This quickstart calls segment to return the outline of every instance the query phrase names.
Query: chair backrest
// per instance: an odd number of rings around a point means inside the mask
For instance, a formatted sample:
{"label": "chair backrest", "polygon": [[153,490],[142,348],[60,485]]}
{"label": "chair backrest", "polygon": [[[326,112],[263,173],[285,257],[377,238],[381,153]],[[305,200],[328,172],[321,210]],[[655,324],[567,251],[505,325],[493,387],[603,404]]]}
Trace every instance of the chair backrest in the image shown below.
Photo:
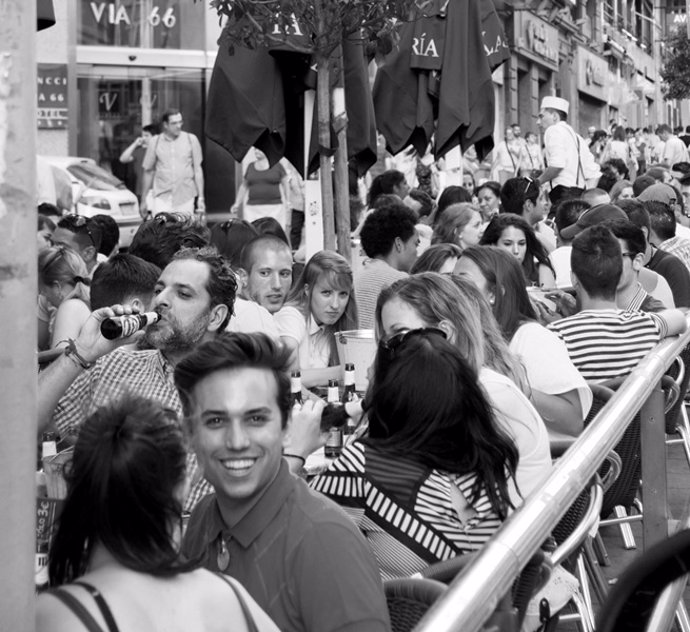
{"label": "chair backrest", "polygon": [[[640,415],[638,411],[626,429],[621,439],[614,449],[620,457],[622,464],[620,475],[605,493],[601,514],[602,518],[608,517],[616,505],[621,505],[627,508],[632,507],[639,487],[641,472]],[[593,391],[595,402],[605,399],[609,400],[615,390],[624,382],[624,377],[597,384],[589,383]],[[604,477],[610,465],[605,462],[599,470],[599,474]],[[591,411],[584,423],[586,427],[593,419],[595,415]]]}
{"label": "chair backrest", "polygon": [[597,632],[622,632],[628,630],[645,630],[651,618],[656,601],[668,584],[688,573],[690,562],[690,530],[684,530],[655,545],[635,560],[627,567],[614,585],[605,602],[600,609],[596,627]]}
{"label": "chair backrest", "polygon": [[666,374],[674,380],[678,388],[678,398],[674,405],[666,411],[666,422],[667,434],[673,434],[677,424],[681,406],[683,406],[690,379],[690,344],[681,351],[675,363],[669,369]]}
{"label": "chair backrest", "polygon": [[445,584],[431,579],[419,578],[401,578],[384,581],[384,587],[390,618],[392,632],[411,632],[430,607],[447,588]]}

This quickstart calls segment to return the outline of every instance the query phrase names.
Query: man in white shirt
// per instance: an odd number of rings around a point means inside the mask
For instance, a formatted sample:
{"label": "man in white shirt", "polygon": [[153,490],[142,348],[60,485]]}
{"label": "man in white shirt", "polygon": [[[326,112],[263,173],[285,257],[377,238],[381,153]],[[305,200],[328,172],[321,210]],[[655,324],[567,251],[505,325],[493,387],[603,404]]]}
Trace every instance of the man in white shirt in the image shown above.
{"label": "man in white shirt", "polygon": [[665,124],[661,124],[658,129],[659,136],[664,143],[663,150],[660,156],[660,160],[661,164],[669,168],[678,163],[688,161],[688,152],[683,141],[673,134],[671,126]]}
{"label": "man in white shirt", "polygon": [[564,99],[557,97],[543,97],[539,117],[540,123],[544,130],[544,155],[546,168],[538,180],[540,185],[549,183],[551,190],[549,196],[553,205],[565,197],[576,197],[586,188],[594,187],[600,176],[601,171],[586,143],[567,122],[569,103]]}

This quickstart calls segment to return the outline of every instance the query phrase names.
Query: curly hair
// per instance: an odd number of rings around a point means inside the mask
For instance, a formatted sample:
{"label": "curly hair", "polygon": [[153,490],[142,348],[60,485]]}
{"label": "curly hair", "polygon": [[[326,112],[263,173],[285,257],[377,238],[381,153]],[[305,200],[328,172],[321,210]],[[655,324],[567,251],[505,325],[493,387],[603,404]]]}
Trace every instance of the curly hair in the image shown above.
{"label": "curly hair", "polygon": [[417,221],[415,213],[400,201],[392,201],[388,204],[376,209],[367,216],[360,234],[361,244],[368,257],[373,258],[388,255],[394,246],[395,239],[399,238],[403,241],[407,241],[415,234]]}

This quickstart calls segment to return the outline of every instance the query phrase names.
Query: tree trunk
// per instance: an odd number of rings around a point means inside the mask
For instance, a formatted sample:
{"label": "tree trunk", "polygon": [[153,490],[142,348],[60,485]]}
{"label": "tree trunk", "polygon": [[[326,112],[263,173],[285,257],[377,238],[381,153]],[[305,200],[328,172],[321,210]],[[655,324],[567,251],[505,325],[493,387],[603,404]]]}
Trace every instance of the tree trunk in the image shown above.
{"label": "tree trunk", "polygon": [[[319,151],[320,175],[322,198],[322,204],[324,239],[324,248],[328,250],[335,250],[335,238],[334,207],[331,157],[325,153],[323,148],[330,147],[331,142],[330,135],[330,60],[328,55],[318,54],[317,63],[317,115]],[[328,26],[326,23],[323,11],[322,0],[315,0],[314,7],[317,23],[317,33],[326,33]]]}
{"label": "tree trunk", "polygon": [[340,69],[338,85],[333,92],[333,118],[335,127],[337,131],[337,146],[335,156],[334,186],[335,192],[335,217],[337,237],[337,251],[350,262],[351,260],[351,238],[349,192],[348,157],[347,138],[347,117],[345,103],[344,72],[345,72],[341,45],[337,49],[337,65]]}
{"label": "tree trunk", "polygon": [[4,236],[0,259],[0,295],[2,318],[0,333],[0,403],[2,426],[0,457],[4,473],[0,480],[0,574],[3,588],[0,592],[0,617],[2,630],[33,630],[35,626],[33,564],[35,549],[36,496],[35,481],[36,451],[36,353],[37,345],[36,312],[37,281],[36,276],[36,188],[35,183],[36,87],[35,35],[36,23],[36,2],[23,0],[4,0],[0,5],[0,234]]}

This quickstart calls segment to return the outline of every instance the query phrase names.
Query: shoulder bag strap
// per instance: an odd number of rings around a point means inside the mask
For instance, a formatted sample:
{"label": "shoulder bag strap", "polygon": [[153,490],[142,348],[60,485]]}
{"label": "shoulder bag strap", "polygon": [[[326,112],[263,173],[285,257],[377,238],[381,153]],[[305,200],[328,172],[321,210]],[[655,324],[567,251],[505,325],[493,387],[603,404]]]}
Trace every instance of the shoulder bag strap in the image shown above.
{"label": "shoulder bag strap", "polygon": [[230,579],[222,573],[217,573],[217,575],[231,587],[234,593],[237,598],[243,613],[247,627],[248,632],[258,632],[258,629],[250,610],[243,596]]}
{"label": "shoulder bag strap", "polygon": [[46,591],[46,592],[61,601],[82,623],[88,632],[104,632],[100,626],[81,602],[70,593],[60,588]]}
{"label": "shoulder bag strap", "polygon": [[576,141],[576,146],[578,161],[578,167],[576,177],[576,181],[575,186],[577,187],[579,180],[580,174],[582,174],[583,180],[583,188],[587,189],[587,182],[582,165],[581,161],[580,146],[580,140],[577,134],[568,126],[570,132]]}
{"label": "shoulder bag strap", "polygon": [[103,617],[106,622],[109,632],[119,632],[111,611],[100,591],[92,585],[82,581],[75,581],[74,584],[81,586],[87,590],[91,594]]}

